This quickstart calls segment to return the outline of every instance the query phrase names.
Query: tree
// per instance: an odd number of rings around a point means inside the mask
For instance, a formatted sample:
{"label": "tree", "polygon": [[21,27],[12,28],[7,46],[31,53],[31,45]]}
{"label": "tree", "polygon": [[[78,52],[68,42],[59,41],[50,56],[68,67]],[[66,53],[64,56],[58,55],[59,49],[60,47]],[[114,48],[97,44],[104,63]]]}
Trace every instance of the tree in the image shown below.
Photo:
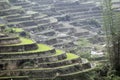
{"label": "tree", "polygon": [[120,13],[116,12],[115,11],[114,6],[113,8],[112,0],[104,0],[103,3],[103,14],[104,24],[104,28],[106,35],[107,49],[107,50],[109,54],[109,58],[111,65],[112,69],[116,70],[116,74],[120,75]]}

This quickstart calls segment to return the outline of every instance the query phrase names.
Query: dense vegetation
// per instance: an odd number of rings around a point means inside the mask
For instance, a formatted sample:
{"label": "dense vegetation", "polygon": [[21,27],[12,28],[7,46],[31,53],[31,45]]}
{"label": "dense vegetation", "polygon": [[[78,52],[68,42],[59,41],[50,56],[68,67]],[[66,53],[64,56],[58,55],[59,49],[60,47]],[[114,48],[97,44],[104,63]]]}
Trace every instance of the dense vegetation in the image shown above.
{"label": "dense vegetation", "polygon": [[105,0],[103,6],[104,21],[104,27],[106,34],[106,38],[107,50],[109,54],[110,65],[112,69],[116,71],[116,74],[120,76],[120,49],[119,51],[120,45],[120,34],[119,36],[120,32],[120,25],[119,27],[120,17],[119,12],[116,12],[112,4],[112,0]]}

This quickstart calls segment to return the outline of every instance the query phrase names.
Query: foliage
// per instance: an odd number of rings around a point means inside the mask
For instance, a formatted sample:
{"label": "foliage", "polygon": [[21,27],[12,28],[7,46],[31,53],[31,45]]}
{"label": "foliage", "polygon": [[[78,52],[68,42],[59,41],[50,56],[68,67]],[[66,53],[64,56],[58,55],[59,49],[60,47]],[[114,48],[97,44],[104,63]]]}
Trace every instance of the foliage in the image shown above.
{"label": "foliage", "polygon": [[95,71],[94,73],[95,75],[93,80],[120,80],[120,77],[115,75],[115,70],[113,70],[111,69],[109,64],[101,64],[103,65],[99,65]]}
{"label": "foliage", "polygon": [[91,44],[87,39],[83,38],[82,38],[80,39],[79,39],[78,43],[77,41],[78,46],[76,50],[75,50],[78,55],[84,58],[90,59],[91,55],[90,53],[90,49],[86,49],[88,48],[92,45]]}
{"label": "foliage", "polygon": [[11,28],[7,28],[3,31],[6,33],[15,33],[14,30],[11,29]]}
{"label": "foliage", "polygon": [[88,42],[90,41],[85,38],[81,38],[80,40],[79,38],[78,45],[82,47],[86,47],[91,46],[90,42]]}
{"label": "foliage", "polygon": [[81,58],[91,59],[91,56],[90,51],[81,51],[83,50],[79,51],[76,53],[80,55],[79,56],[83,57]]}
{"label": "foliage", "polygon": [[111,63],[111,67],[116,70],[116,72],[119,76],[120,74],[120,67],[119,69],[120,65],[120,58],[119,53],[120,55],[120,49],[119,51],[120,47],[120,26],[119,28],[120,22],[119,24],[120,20],[120,15],[117,11],[116,13],[115,10],[112,4],[112,0],[104,0],[103,8],[104,22],[104,29],[106,33],[106,38],[107,48],[109,55],[109,59]]}

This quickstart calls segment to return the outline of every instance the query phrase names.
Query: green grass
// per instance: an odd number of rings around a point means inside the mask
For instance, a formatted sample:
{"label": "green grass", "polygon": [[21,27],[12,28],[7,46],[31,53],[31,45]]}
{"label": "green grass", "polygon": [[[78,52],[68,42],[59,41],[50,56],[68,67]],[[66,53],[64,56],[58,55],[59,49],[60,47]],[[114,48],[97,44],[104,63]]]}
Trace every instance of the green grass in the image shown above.
{"label": "green grass", "polygon": [[0,24],[0,28],[2,26],[5,26],[5,24]]}
{"label": "green grass", "polygon": [[[34,69],[16,69],[16,70],[12,70],[12,71],[32,71],[32,70],[50,70],[51,69],[67,68],[67,67],[75,66],[75,65],[81,65],[77,63],[76,64],[66,65],[66,66],[59,66],[59,67],[55,67],[55,68],[34,68]],[[70,60],[71,59],[79,58],[80,57],[74,54],[71,53],[67,53],[67,59],[65,59],[65,60]],[[63,52],[62,50],[56,50],[56,55],[62,54]],[[45,49],[45,47],[46,45],[40,44],[40,45],[43,45],[41,48]],[[5,71],[11,71],[11,70],[5,70]],[[55,55],[52,55],[52,56],[55,56]],[[50,57],[48,56],[48,57]],[[47,48],[46,48],[47,49]],[[62,60],[61,60],[62,61]],[[64,60],[63,61],[64,61]]]}
{"label": "green grass", "polygon": [[[46,51],[51,50],[54,48],[44,44],[38,44],[38,49],[34,50],[27,51],[21,52],[15,52],[3,53],[0,54],[26,54],[31,53],[42,52]],[[60,51],[59,52],[60,54]]]}
{"label": "green grass", "polygon": [[67,55],[66,53],[68,61],[69,59],[73,59],[74,57],[74,59],[80,57],[76,55],[71,53],[67,53]]}
{"label": "green grass", "polygon": [[[60,52],[56,50],[56,54],[55,55],[47,56],[46,57],[54,57],[54,56],[57,56],[63,54],[63,52],[62,51]],[[30,58],[13,58],[11,59],[11,58],[10,59],[0,59],[0,60],[22,60],[22,59],[30,59]],[[48,51],[47,48],[46,49],[45,48],[43,49],[42,48],[39,50],[39,52],[44,52],[44,51]],[[33,51],[33,55],[35,53],[35,51]],[[35,57],[37,59],[37,58],[41,58],[41,57]],[[31,59],[34,59],[34,57],[32,58]],[[49,48],[49,49],[52,49],[52,48]],[[41,45],[43,45],[42,43]],[[37,51],[37,50],[36,51]],[[32,52],[32,51],[31,51]]]}
{"label": "green grass", "polygon": [[21,28],[12,28],[12,30],[18,33],[25,31]]}
{"label": "green grass", "polygon": [[40,52],[45,51],[51,50],[52,47],[49,46],[44,44],[38,44],[39,49],[38,49]]}
{"label": "green grass", "polygon": [[18,46],[23,45],[32,44],[36,42],[34,41],[33,40],[22,37],[20,37],[21,43],[16,44],[4,45],[5,46]]}
{"label": "green grass", "polygon": [[83,38],[79,39],[80,40],[76,43],[80,46],[83,47],[90,47],[92,44],[89,42],[90,41],[85,38]]}
{"label": "green grass", "polygon": [[[29,44],[29,43],[33,43],[33,41],[31,39],[24,38],[22,37],[20,39],[23,42],[21,44]],[[20,44],[19,45],[20,45]]]}
{"label": "green grass", "polygon": [[65,52],[61,50],[56,50],[56,55],[63,53]]}
{"label": "green grass", "polygon": [[[6,54],[18,54],[31,53],[33,54],[37,52],[42,52],[47,51],[53,49],[53,48],[43,44],[38,44],[38,46],[39,46],[37,50],[26,51],[23,53],[18,52],[16,53],[3,53]],[[76,55],[71,53],[67,53],[66,56],[67,54],[67,58],[63,60],[57,62],[59,62],[69,60],[76,59],[80,57]],[[56,54],[55,55],[47,56],[50,57],[60,55],[64,53],[64,51],[60,50],[56,50]],[[0,59],[3,60],[19,60],[19,58],[14,59],[16,58],[12,59]],[[21,58],[20,57],[20,59],[21,59]],[[48,63],[49,63],[49,62],[48,61]],[[54,63],[54,62],[53,61],[53,63]]]}
{"label": "green grass", "polygon": [[[67,58],[63,60],[60,60],[55,62],[51,62],[41,63],[42,64],[49,64],[62,62],[71,60],[79,58],[80,57],[71,53],[67,53],[66,56],[67,54]],[[60,50],[56,50],[57,53],[56,54],[60,54],[59,51],[62,53],[64,52]],[[59,52],[57,52],[57,51],[58,51]]]}

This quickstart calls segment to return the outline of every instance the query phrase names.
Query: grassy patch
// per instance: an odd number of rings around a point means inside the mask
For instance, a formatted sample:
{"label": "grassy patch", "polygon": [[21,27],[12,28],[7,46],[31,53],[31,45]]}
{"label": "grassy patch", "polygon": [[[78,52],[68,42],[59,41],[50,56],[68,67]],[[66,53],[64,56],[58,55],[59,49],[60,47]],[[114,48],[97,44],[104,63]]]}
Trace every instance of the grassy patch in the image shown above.
{"label": "grassy patch", "polygon": [[16,44],[4,45],[7,46],[18,46],[23,45],[32,44],[36,42],[34,41],[33,40],[22,37],[20,37],[21,43],[17,44]]}
{"label": "grassy patch", "polygon": [[82,39],[78,39],[80,40],[77,42],[79,46],[83,47],[87,47],[93,45],[89,42],[90,41],[85,38],[80,38]]}
{"label": "grassy patch", "polygon": [[0,28],[2,25],[2,27],[6,25],[4,24],[0,24]]}
{"label": "grassy patch", "polygon": [[25,31],[21,28],[12,28],[12,30],[18,33]]}
{"label": "grassy patch", "polygon": [[20,40],[23,42],[20,44],[27,44],[35,42],[33,40],[21,37]]}
{"label": "grassy patch", "polygon": [[[32,58],[14,58],[4,59],[0,59],[1,60],[16,60],[29,59],[34,59],[34,57]],[[61,52],[56,52],[56,54],[49,56],[44,56],[47,57],[52,57],[57,56],[63,54],[63,52],[59,53]],[[44,51],[40,49],[39,49],[38,53],[39,52],[49,51],[47,49],[45,50],[44,48]],[[30,51],[34,54],[36,52],[34,51],[32,52],[33,51]],[[35,57],[36,59],[39,58],[43,58],[41,57]],[[51,47],[50,49],[52,49]],[[37,50],[36,49],[36,51],[37,51]],[[23,52],[23,54],[24,54],[24,53]]]}
{"label": "grassy patch", "polygon": [[[50,62],[42,63],[40,64],[49,64],[62,62],[71,60],[79,58],[79,56],[69,53],[65,54],[67,55],[67,58],[65,59],[54,62]],[[60,54],[64,52],[63,51],[59,52],[58,51],[60,50],[56,50],[56,54]]]}
{"label": "grassy patch", "polygon": [[[0,54],[26,54],[31,53],[42,52],[50,50],[54,49],[53,48],[47,45],[43,44],[38,44],[38,49],[29,51],[19,52],[15,52],[3,53]],[[60,51],[57,52],[60,53]]]}
{"label": "grassy patch", "polygon": [[71,53],[67,53],[67,55],[66,53],[68,61],[70,59],[74,59],[80,57],[76,55]]}
{"label": "grassy patch", "polygon": [[65,52],[61,50],[56,50],[56,55],[63,53]]}
{"label": "grassy patch", "polygon": [[[47,51],[53,49],[53,48],[47,45],[43,44],[38,44],[38,49],[35,51],[41,51],[39,52]],[[33,49],[33,51],[34,51],[34,50]]]}

